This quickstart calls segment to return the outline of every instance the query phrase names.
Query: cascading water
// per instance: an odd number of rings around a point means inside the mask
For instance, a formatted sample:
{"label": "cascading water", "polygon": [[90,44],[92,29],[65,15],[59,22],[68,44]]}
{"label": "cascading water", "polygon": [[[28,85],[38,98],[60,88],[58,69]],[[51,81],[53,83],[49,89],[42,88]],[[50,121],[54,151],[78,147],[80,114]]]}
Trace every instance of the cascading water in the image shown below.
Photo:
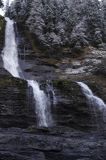
{"label": "cascading water", "polygon": [[78,85],[81,86],[82,90],[88,101],[88,104],[91,106],[96,107],[101,110],[102,110],[106,109],[106,105],[102,99],[94,95],[90,88],[85,84],[82,82],[77,82]]}
{"label": "cascading water", "polygon": [[31,86],[33,90],[34,99],[36,100],[36,108],[35,112],[36,112],[38,118],[38,122],[39,126],[43,126],[47,127],[52,125],[52,120],[51,116],[50,111],[49,101],[46,95],[43,91],[42,89],[41,91],[39,85],[36,81],[32,80],[28,80],[29,87],[30,86]]}
{"label": "cascading water", "polygon": [[15,39],[14,24],[14,22],[8,18],[7,17],[5,18],[7,22],[6,26],[5,37],[5,45],[2,56],[3,61],[4,65],[4,68],[9,72],[15,77],[16,77],[20,78],[20,74],[22,74],[22,72],[19,65],[18,60],[18,56],[17,47]]}
{"label": "cascading water", "polygon": [[32,80],[28,80],[23,76],[22,71],[18,62],[18,52],[16,43],[15,39],[14,22],[15,21],[8,19],[10,18],[6,18],[7,24],[6,23],[5,38],[5,45],[2,56],[3,61],[4,65],[4,68],[14,76],[12,77],[15,77],[23,79],[27,81],[29,86],[31,86],[33,90],[33,93],[34,99],[36,103],[35,108],[36,106],[36,113],[39,127],[40,126],[47,127],[51,125],[52,125],[52,117],[50,111],[50,107],[46,95],[42,89],[41,91],[39,85],[36,81]]}

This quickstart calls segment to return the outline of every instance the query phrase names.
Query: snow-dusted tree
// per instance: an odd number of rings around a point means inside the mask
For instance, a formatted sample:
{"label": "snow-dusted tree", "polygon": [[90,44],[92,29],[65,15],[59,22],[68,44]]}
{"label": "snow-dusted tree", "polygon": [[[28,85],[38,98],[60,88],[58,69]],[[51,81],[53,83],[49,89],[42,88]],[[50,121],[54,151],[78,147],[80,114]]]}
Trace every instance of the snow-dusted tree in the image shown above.
{"label": "snow-dusted tree", "polygon": [[73,27],[83,18],[81,17],[82,11],[79,5],[82,5],[82,1],[80,0],[71,0],[73,1],[67,0],[33,0],[31,10],[30,15],[27,21],[27,23],[31,31],[34,32],[38,39],[42,42],[47,46],[61,46],[66,44],[70,44],[69,39],[71,37],[71,33],[73,29]]}
{"label": "snow-dusted tree", "polygon": [[[21,24],[27,25],[27,26],[32,34],[33,33],[38,41],[44,46],[49,47],[57,47],[66,46],[74,48],[78,48],[87,46],[89,43],[94,45],[97,46],[102,43],[103,38],[106,34],[105,29],[102,28],[106,26],[105,13],[106,15],[106,6],[104,2],[102,8],[101,5],[99,1],[97,0],[44,0],[15,0],[11,7],[11,16],[16,18],[18,22],[21,21]],[[102,1],[105,2],[105,0]]]}
{"label": "snow-dusted tree", "polygon": [[97,0],[87,0],[86,3],[85,8],[85,12],[86,18],[88,29],[88,35],[89,41],[95,45],[97,45],[101,43],[102,43],[102,33],[103,25],[101,15],[100,2]]}
{"label": "snow-dusted tree", "polygon": [[10,7],[10,13],[11,17],[16,19],[18,21],[24,22],[25,24],[25,21],[27,18],[29,14],[30,10],[30,5],[32,1],[33,0],[17,0],[13,1],[13,2]]}

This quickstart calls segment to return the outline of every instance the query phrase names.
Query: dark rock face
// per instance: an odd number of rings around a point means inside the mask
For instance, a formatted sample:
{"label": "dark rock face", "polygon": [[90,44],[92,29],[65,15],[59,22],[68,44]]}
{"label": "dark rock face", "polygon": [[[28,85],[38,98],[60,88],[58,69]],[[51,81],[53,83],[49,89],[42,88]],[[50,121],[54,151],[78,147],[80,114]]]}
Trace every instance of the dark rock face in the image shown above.
{"label": "dark rock face", "polygon": [[89,107],[86,103],[86,99],[81,92],[80,87],[76,83],[69,80],[57,80],[53,81],[54,88],[57,99],[57,104],[52,107],[52,112],[56,125],[51,128],[37,128],[36,123],[33,106],[32,107],[28,105],[27,92],[27,83],[24,81],[19,79],[11,78],[11,76],[4,76],[0,77],[0,128],[0,159],[3,160],[5,159],[12,160],[56,160],[60,159],[65,160],[69,159],[74,160],[104,160],[106,155],[105,135],[105,131],[104,124],[99,117],[95,118],[98,115],[93,110],[93,109]]}
{"label": "dark rock face", "polygon": [[1,160],[7,159],[10,160],[23,160],[21,159],[28,160],[57,160],[61,158],[63,160],[71,159],[74,160],[80,160],[78,159],[85,160],[90,160],[88,159],[97,160],[104,160],[106,155],[105,150],[106,146],[105,143],[104,136],[97,135],[93,133],[91,134],[85,134],[81,132],[75,131],[65,128],[60,128],[56,129],[56,128],[51,129],[46,132],[35,129],[36,130],[32,133],[26,130],[22,130],[17,128],[13,128],[9,129],[0,130],[0,137],[1,135],[0,144],[0,148],[2,148],[2,151],[0,151],[0,156]]}
{"label": "dark rock face", "polygon": [[28,90],[27,86],[27,82],[24,81],[19,79],[13,78],[11,76],[7,75],[4,75],[0,76],[0,127],[20,127],[24,128],[29,126],[30,125],[35,123],[35,121],[33,109],[32,107],[31,109],[28,101],[28,97],[27,90]]}
{"label": "dark rock face", "polygon": [[[80,88],[77,84],[70,81],[64,80],[66,81],[62,80],[64,81],[57,81],[57,83],[54,82],[57,88],[59,88],[59,92],[57,96],[57,100],[58,102],[56,108],[57,118],[59,123],[66,126],[73,127],[71,126],[78,128],[76,127],[81,128],[79,127],[84,128],[82,127],[86,128],[88,127],[91,120],[90,111],[89,107],[87,106],[85,98],[81,92]],[[89,120],[89,124],[88,122]]]}
{"label": "dark rock face", "polygon": [[5,27],[5,23],[4,16],[3,18],[0,14],[0,52],[1,52],[3,48],[4,38]]}
{"label": "dark rock face", "polygon": [[[98,109],[100,108],[93,108],[89,106],[86,98],[83,94],[80,87],[74,82],[72,82],[69,80],[56,80],[58,81],[54,81],[54,85],[56,88],[57,105],[55,107],[55,112],[57,120],[57,124],[70,127],[75,129],[88,131],[93,130],[97,130],[98,126],[100,130],[105,130],[105,122],[103,118],[103,113]],[[102,95],[100,95],[101,91],[96,88],[94,84],[91,85],[90,82],[85,82],[87,83],[93,88],[94,94],[104,98],[105,102],[106,101],[106,97]],[[105,95],[105,89],[103,94]]]}
{"label": "dark rock face", "polygon": [[[88,56],[88,60],[82,59],[79,61],[83,63],[75,62],[71,62],[65,58],[61,60],[57,58],[52,59],[50,56],[49,58],[37,50],[33,51],[32,43],[21,40],[22,36],[18,42],[18,49],[20,49],[19,55],[20,61],[19,60],[20,65],[25,73],[29,79],[39,77],[38,79],[40,82],[41,88],[45,89],[46,93],[46,87],[47,79],[51,79],[57,101],[56,104],[53,104],[53,96],[51,92],[51,105],[52,113],[54,121],[54,125],[50,128],[41,128],[37,127],[36,121],[35,108],[33,101],[33,97],[32,92],[28,89],[27,82],[13,77],[3,69],[2,61],[0,58],[0,126],[0,160],[67,160],[105,160],[106,154],[106,128],[105,113],[100,112],[97,108],[92,108],[88,106],[87,102],[85,97],[81,91],[81,88],[73,81],[83,81],[88,84],[94,93],[96,95],[102,98],[106,103],[106,92],[105,75],[101,78],[93,77],[95,75],[87,76],[78,74],[74,75],[66,73],[65,70],[69,67],[74,69],[74,71],[79,68],[86,63],[86,66],[92,65],[91,69],[96,66],[96,62],[95,57],[96,53],[92,54],[92,58],[89,54]],[[97,52],[97,59],[101,58],[99,54]],[[24,44],[28,51],[24,51]],[[91,59],[94,61],[91,64]],[[88,66],[88,72],[90,72]]]}

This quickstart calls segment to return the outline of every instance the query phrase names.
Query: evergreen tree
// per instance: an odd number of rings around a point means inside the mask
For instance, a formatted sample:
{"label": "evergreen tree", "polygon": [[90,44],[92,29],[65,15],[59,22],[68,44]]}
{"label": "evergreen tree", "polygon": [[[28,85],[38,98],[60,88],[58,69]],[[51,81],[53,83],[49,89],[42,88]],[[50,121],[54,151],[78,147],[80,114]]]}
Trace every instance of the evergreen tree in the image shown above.
{"label": "evergreen tree", "polygon": [[87,0],[86,3],[85,8],[85,12],[86,18],[88,29],[88,37],[90,42],[96,45],[100,44],[101,42],[102,44],[102,27],[103,27],[101,15],[100,4],[101,3],[97,0]]}
{"label": "evergreen tree", "polygon": [[56,47],[67,46],[73,48],[82,48],[88,46],[89,44],[93,45],[98,46],[104,41],[106,41],[106,4],[105,0],[101,3],[97,0],[43,0],[15,0],[11,6],[11,16],[16,19],[29,28],[30,32],[32,32],[41,44],[47,47]]}

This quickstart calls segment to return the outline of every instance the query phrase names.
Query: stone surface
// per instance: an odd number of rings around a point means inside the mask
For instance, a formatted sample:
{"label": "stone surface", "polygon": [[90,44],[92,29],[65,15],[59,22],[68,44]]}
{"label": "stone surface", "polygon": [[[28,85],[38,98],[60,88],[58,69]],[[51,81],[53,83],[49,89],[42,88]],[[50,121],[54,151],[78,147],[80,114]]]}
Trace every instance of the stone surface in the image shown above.
{"label": "stone surface", "polygon": [[24,129],[24,130],[17,128],[13,128],[9,129],[0,129],[0,159],[17,160],[24,160],[22,159],[29,160],[56,160],[60,159],[65,160],[69,159],[76,160],[82,159],[86,160],[90,159],[91,160],[104,160],[106,155],[105,151],[106,147],[106,143],[103,135],[98,134],[94,133],[86,133],[80,132],[66,128],[53,128],[49,130],[45,133],[43,130],[39,130],[35,128],[32,133],[29,131]]}
{"label": "stone surface", "polygon": [[20,127],[24,128],[29,126],[30,125],[35,123],[35,120],[34,107],[32,107],[29,103],[29,98],[27,82],[26,81],[15,78],[14,78],[10,75],[3,69],[2,70],[2,74],[0,74],[0,127]]}
{"label": "stone surface", "polygon": [[[105,129],[104,124],[101,113],[96,109],[96,113],[86,104],[86,100],[81,91],[80,87],[70,80],[55,80],[52,82],[54,87],[55,94],[58,102],[54,105],[52,105],[52,111],[54,122],[57,125],[50,128],[37,128],[36,121],[36,117],[34,111],[33,104],[28,106],[27,91],[27,83],[24,81],[19,79],[13,78],[9,75],[1,75],[0,78],[0,159],[2,160],[6,159],[11,160],[56,160],[60,159],[65,160],[69,159],[74,160],[80,160],[78,159],[87,160],[104,160],[106,155]],[[99,91],[94,84],[89,83],[94,92],[99,95],[101,92],[101,88]],[[41,82],[41,86],[44,84]],[[5,69],[3,72],[6,73]]]}
{"label": "stone surface", "polygon": [[[34,79],[39,80],[40,85],[42,89],[44,89],[47,94],[46,86],[49,79],[52,84],[56,98],[56,104],[53,103],[53,92],[50,93],[52,113],[54,121],[54,125],[50,128],[41,128],[37,127],[36,121],[35,106],[33,102],[33,97],[31,89],[28,89],[27,82],[16,78],[13,78],[8,72],[3,69],[2,59],[0,59],[0,160],[67,160],[105,160],[106,154],[106,123],[105,112],[101,112],[96,108],[92,108],[88,106],[86,99],[82,92],[80,87],[76,83],[76,81],[82,81],[86,83],[92,89],[93,93],[101,98],[106,102],[106,78],[103,74],[99,76],[95,74],[95,69],[98,68],[102,61],[105,56],[105,51],[95,50],[94,48],[89,52],[85,55],[81,55],[76,57],[60,55],[55,56],[45,55],[38,50],[33,49],[32,44],[21,33],[21,37],[18,37],[19,60],[20,65],[25,75],[29,79]],[[76,74],[68,73],[66,71],[67,69],[76,71]],[[82,66],[84,69],[84,73],[78,72]]]}

